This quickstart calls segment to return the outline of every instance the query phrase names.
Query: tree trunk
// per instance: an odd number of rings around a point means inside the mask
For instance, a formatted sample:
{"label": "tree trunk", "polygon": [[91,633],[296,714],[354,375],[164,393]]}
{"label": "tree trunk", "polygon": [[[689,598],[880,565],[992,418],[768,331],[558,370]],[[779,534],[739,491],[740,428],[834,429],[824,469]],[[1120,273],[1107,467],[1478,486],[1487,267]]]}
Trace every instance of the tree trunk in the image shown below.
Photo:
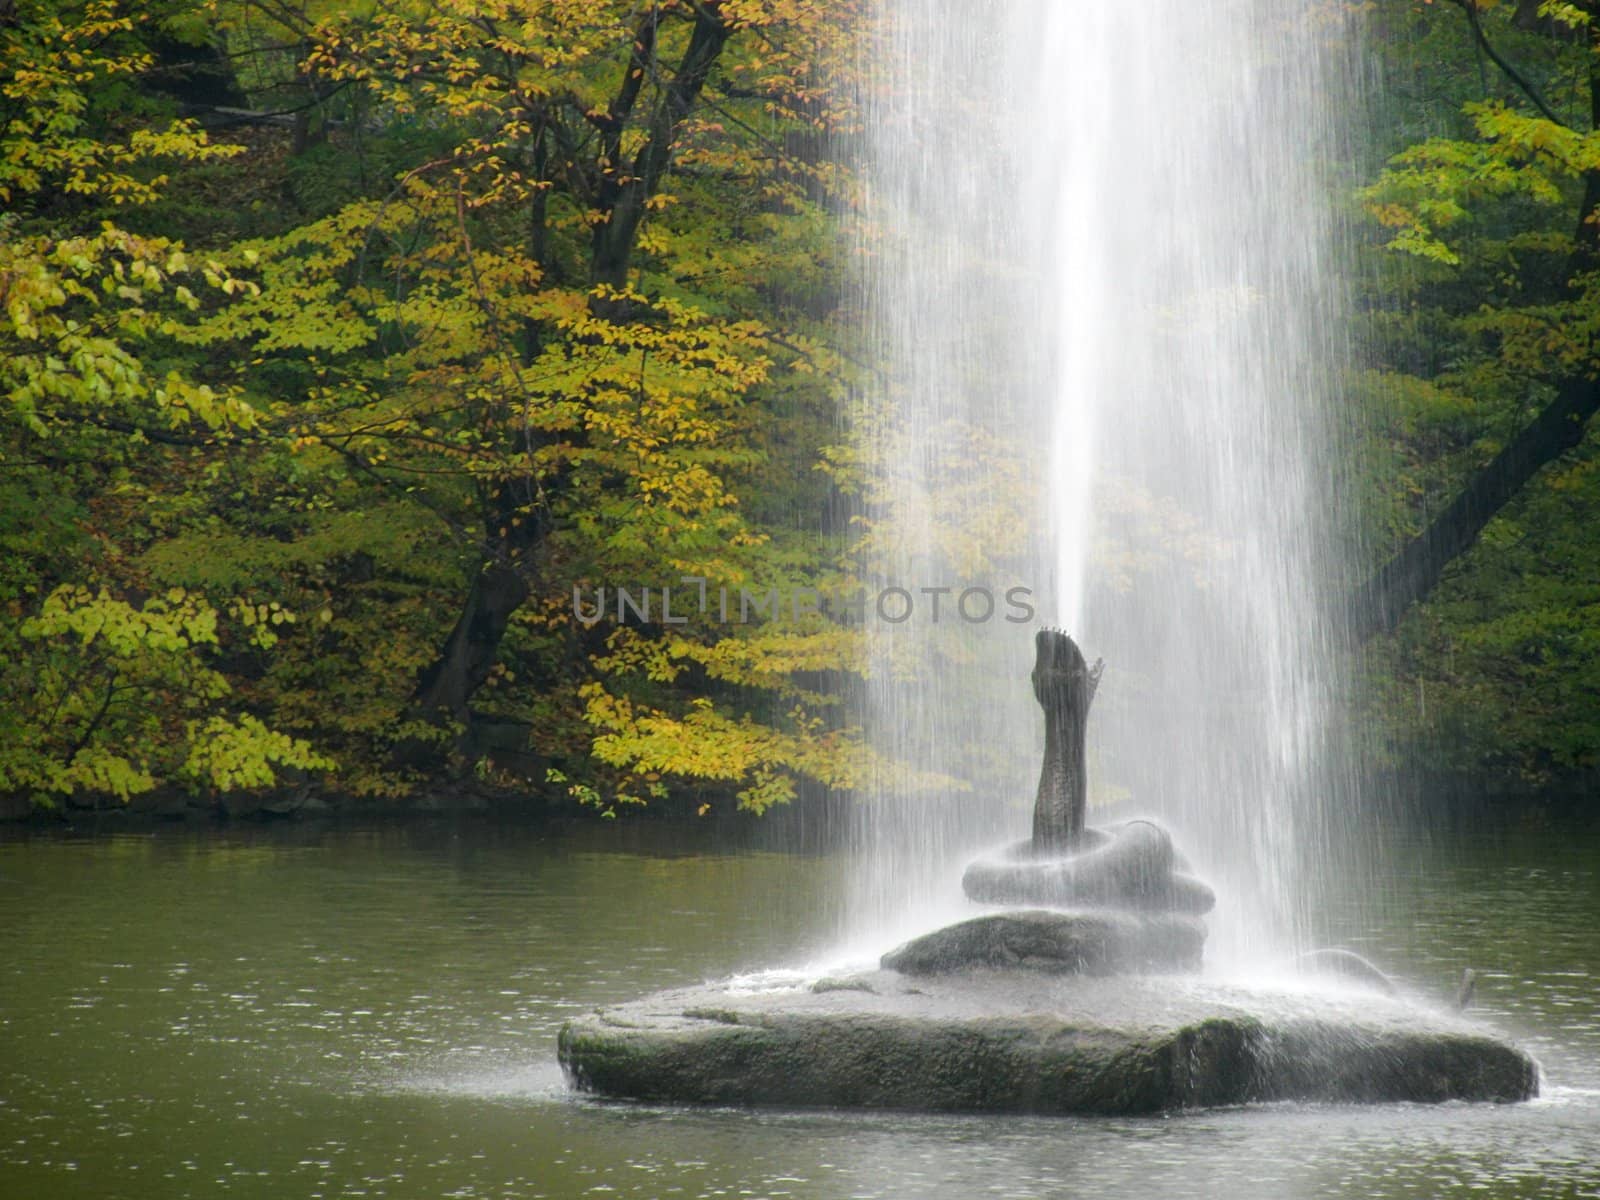
{"label": "tree trunk", "polygon": [[1588,421],[1600,407],[1600,383],[1582,379],[1564,385],[1557,398],[1471,479],[1465,488],[1423,532],[1413,538],[1358,591],[1350,603],[1350,631],[1359,641],[1394,629],[1410,607],[1426,597],[1439,580],[1448,564],[1472,545],[1486,524],[1541,468],[1581,442]]}
{"label": "tree trunk", "polygon": [[493,563],[484,566],[471,586],[462,611],[437,660],[422,675],[415,697],[416,706],[429,716],[450,718],[464,723],[469,715],[470,699],[488,678],[510,618],[529,595],[528,585],[520,573],[505,564]]}
{"label": "tree trunk", "polygon": [[[658,192],[676,141],[732,31],[717,13],[722,0],[703,0],[697,6],[693,31],[678,67],[646,123],[644,144],[631,164],[622,162],[623,129],[642,91],[646,72],[652,69],[660,14],[653,7],[636,26],[629,62],[615,99],[605,114],[592,120],[601,130],[599,207],[606,217],[593,228],[589,277],[593,283],[623,288],[648,200]],[[515,508],[504,489],[497,493],[504,511],[492,513],[486,522],[491,540],[498,540],[504,557],[483,567],[472,586],[461,614],[437,659],[422,675],[413,702],[428,717],[467,721],[471,698],[487,679],[511,616],[529,596],[529,585],[515,565],[531,561],[549,532],[550,515],[541,498],[539,520],[522,523],[517,534],[507,535]],[[544,270],[545,198],[541,190],[530,213],[533,254]],[[596,297],[590,304],[595,314],[615,321],[627,318],[626,307]],[[523,326],[524,362],[537,352],[539,330]],[[534,148],[536,162],[544,166],[543,131]]]}

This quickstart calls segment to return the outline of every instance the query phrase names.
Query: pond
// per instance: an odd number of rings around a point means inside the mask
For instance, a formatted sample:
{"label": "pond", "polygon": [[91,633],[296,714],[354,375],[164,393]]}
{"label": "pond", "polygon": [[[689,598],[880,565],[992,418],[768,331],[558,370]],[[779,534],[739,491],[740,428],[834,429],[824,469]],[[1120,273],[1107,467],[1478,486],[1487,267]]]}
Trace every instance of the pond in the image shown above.
{"label": "pond", "polygon": [[650,825],[554,830],[477,822],[361,828],[292,826],[75,837],[12,835],[0,848],[0,1195],[24,1197],[739,1197],[1273,1197],[1600,1196],[1600,830],[1594,823],[1524,816],[1468,831],[1405,837],[1380,868],[1383,904],[1348,901],[1325,914],[1330,934],[1444,998],[1465,964],[1479,971],[1475,1012],[1540,1057],[1547,1075],[1544,1097],[1530,1105],[1356,1108],[1285,1105],[1128,1120],[686,1109],[603,1103],[569,1094],[554,1061],[555,1032],[572,1012],[660,988],[816,958],[837,938],[850,863],[838,853],[707,847],[694,830]]}

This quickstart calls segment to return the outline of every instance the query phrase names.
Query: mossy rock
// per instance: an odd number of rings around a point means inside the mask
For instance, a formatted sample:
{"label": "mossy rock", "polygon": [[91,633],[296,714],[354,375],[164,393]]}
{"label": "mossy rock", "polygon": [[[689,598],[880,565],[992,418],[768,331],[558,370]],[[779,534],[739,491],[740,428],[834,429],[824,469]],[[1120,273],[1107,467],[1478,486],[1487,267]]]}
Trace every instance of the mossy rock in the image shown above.
{"label": "mossy rock", "polygon": [[1027,910],[986,915],[951,925],[914,939],[883,956],[881,966],[908,975],[946,974],[978,967],[1025,970],[1065,974],[1098,974],[1195,971],[1201,964],[1206,928],[1198,918],[1180,914],[1149,915],[1111,911],[1061,912]]}
{"label": "mossy rock", "polygon": [[596,1094],[644,1101],[1002,1112],[1136,1114],[1282,1100],[1349,1102],[1521,1101],[1537,1094],[1538,1067],[1526,1054],[1471,1024],[1380,997],[1238,990],[1159,977],[1099,978],[978,970],[963,975],[920,978],[915,988],[889,971],[868,976],[874,991],[801,989],[749,994],[711,987],[669,992],[573,1020],[559,1034],[559,1059],[575,1087]]}

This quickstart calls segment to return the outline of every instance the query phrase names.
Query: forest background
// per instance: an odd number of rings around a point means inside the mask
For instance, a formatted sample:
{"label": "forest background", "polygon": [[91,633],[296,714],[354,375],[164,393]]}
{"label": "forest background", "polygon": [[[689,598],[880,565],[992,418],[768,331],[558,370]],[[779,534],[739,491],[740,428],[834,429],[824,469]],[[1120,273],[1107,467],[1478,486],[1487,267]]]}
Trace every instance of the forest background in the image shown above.
{"label": "forest background", "polygon": [[[850,594],[896,517],[860,446],[886,397],[863,309],[859,259],[876,237],[861,197],[861,113],[876,82],[862,71],[877,15],[868,0],[381,0],[353,7],[305,0],[0,1],[0,787],[6,816],[125,806],[155,812],[407,808],[466,794],[516,808],[725,812],[848,794],[882,768],[858,726],[865,658],[859,626],[822,612],[730,624],[694,594]],[[1307,5],[1365,74],[1355,155],[1333,197],[1349,231],[1354,358],[1341,385],[1344,458],[1328,470],[1354,516],[1331,609],[1361,649],[1352,705],[1366,767],[1420,781],[1466,780],[1510,794],[1585,787],[1600,768],[1600,458],[1590,420],[1600,403],[1600,5],[1511,0],[1379,0]],[[676,620],[580,619],[573,590],[687,580]]]}

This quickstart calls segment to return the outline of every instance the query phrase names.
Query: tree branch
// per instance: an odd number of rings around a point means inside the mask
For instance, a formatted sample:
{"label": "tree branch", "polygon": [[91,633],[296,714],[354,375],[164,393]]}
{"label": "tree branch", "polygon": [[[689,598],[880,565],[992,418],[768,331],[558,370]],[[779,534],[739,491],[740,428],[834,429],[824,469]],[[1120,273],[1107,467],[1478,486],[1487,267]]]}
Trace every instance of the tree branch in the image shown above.
{"label": "tree branch", "polygon": [[615,163],[602,186],[602,207],[607,217],[595,226],[591,270],[592,282],[618,288],[624,287],[634,244],[650,197],[655,195],[668,165],[677,134],[701,94],[711,70],[732,32],[711,3],[698,6],[694,29],[672,81],[666,87],[649,120],[646,140],[626,178],[615,174]]}
{"label": "tree branch", "polygon": [[1477,0],[1454,0],[1466,15],[1475,40],[1480,48],[1510,81],[1515,85],[1545,118],[1564,128],[1570,128],[1546,103],[1533,86],[1511,63],[1498,53],[1489,41],[1481,23],[1477,7]]}
{"label": "tree branch", "polygon": [[1487,523],[1543,467],[1582,442],[1588,422],[1600,408],[1600,382],[1581,378],[1564,384],[1555,399],[1486,465],[1427,528],[1420,532],[1349,598],[1348,612],[1351,634],[1358,640],[1393,631],[1407,610],[1431,591],[1451,561],[1471,547]]}

